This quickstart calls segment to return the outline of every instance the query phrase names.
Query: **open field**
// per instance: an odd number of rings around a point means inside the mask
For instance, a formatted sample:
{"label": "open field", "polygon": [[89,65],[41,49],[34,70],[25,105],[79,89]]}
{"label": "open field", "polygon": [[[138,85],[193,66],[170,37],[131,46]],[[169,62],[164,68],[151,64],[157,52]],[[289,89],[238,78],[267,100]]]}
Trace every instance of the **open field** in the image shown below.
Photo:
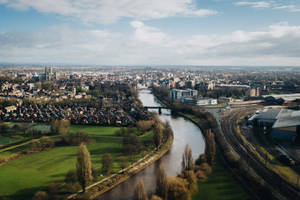
{"label": "open field", "polygon": [[[39,153],[27,155],[18,159],[12,161],[0,167],[0,197],[8,197],[8,199],[20,200],[23,199],[30,199],[35,191],[43,189],[52,183],[62,183],[68,170],[75,169],[76,157],[79,147],[80,146],[61,146],[50,150]],[[71,130],[75,131],[84,130],[90,134],[93,142],[87,146],[91,154],[92,165],[97,168],[101,167],[101,161],[103,153],[110,153],[114,159],[114,165],[112,171],[113,172],[119,171],[121,169],[118,162],[118,157],[124,156],[123,151],[122,137],[118,137],[114,136],[114,131],[120,128],[110,127],[82,126],[71,126]],[[145,142],[152,140],[152,132],[150,132],[141,137],[141,140]],[[135,156],[140,159],[141,155],[140,154]],[[5,152],[0,153],[4,154]]]}
{"label": "open field", "polygon": [[216,157],[216,163],[211,174],[209,175],[207,179],[202,182],[198,182],[198,192],[193,196],[193,200],[207,199],[220,200],[249,200],[250,198],[249,194],[248,194],[234,178],[231,172],[223,165],[219,154]]}

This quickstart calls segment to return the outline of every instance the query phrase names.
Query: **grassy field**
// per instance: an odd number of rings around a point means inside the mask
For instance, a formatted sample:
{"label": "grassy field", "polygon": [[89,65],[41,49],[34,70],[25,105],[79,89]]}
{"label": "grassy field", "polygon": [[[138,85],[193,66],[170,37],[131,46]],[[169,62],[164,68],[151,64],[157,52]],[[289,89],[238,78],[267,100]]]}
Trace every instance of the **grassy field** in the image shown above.
{"label": "grassy field", "polygon": [[[19,200],[24,199],[30,199],[35,191],[43,189],[52,183],[61,183],[64,181],[65,175],[69,169],[75,169],[76,157],[79,147],[77,146],[64,146],[60,147],[57,147],[53,149],[39,153],[28,155],[12,161],[0,167],[0,197],[6,197],[9,199]],[[123,152],[122,137],[115,137],[113,132],[119,128],[109,127],[83,126],[72,126],[70,130],[77,131],[84,130],[91,134],[94,143],[89,144],[88,148],[91,154],[91,158],[93,166],[100,167],[103,153],[110,153],[115,161],[112,171],[115,172],[119,170],[118,157],[123,156]],[[141,137],[142,141],[152,140],[152,132],[150,132]],[[136,156],[141,158],[141,155]]]}
{"label": "grassy field", "polygon": [[16,140],[10,137],[0,136],[0,146],[6,144],[10,143]]}
{"label": "grassy field", "polygon": [[217,156],[216,164],[213,168],[213,171],[204,182],[198,183],[198,192],[193,196],[193,200],[211,199],[216,200],[250,200],[250,196],[249,195],[234,178],[232,174],[222,163],[219,156]]}

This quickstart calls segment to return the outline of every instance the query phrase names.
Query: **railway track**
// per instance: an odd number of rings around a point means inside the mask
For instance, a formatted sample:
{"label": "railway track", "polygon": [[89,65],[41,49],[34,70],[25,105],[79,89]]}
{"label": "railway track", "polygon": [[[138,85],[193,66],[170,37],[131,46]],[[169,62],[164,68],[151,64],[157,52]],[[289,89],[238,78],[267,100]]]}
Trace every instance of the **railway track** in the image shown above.
{"label": "railway track", "polygon": [[257,156],[251,149],[248,144],[247,145],[237,132],[236,127],[236,120],[248,113],[253,112],[258,108],[256,106],[251,108],[240,108],[232,112],[221,120],[221,128],[225,137],[229,143],[238,154],[247,161],[247,163],[256,173],[258,175],[272,188],[288,199],[300,199],[300,193],[299,189],[285,180],[273,171],[266,167],[265,163],[260,160]]}

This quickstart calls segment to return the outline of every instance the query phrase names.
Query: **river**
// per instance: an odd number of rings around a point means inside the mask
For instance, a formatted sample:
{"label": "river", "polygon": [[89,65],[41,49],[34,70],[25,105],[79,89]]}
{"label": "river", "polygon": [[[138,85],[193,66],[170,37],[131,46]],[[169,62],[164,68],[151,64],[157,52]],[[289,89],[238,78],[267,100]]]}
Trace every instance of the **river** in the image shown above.
{"label": "river", "polygon": [[[204,152],[205,146],[205,141],[201,133],[201,131],[196,125],[182,117],[175,117],[171,116],[169,110],[162,110],[162,114],[159,116],[162,121],[169,121],[169,122],[174,133],[174,141],[170,151],[166,154],[159,160],[153,164],[144,169],[134,176],[130,178],[126,181],[120,184],[111,190],[98,197],[97,200],[128,200],[132,199],[135,184],[140,180],[144,181],[146,191],[150,195],[154,192],[155,188],[155,174],[160,162],[163,164],[166,170],[168,176],[174,176],[178,174],[181,170],[181,161],[185,146],[189,144],[192,150],[194,159],[196,159],[200,154]],[[144,106],[157,106],[161,105],[155,98],[150,90],[141,90],[139,93],[139,97],[142,102]]]}

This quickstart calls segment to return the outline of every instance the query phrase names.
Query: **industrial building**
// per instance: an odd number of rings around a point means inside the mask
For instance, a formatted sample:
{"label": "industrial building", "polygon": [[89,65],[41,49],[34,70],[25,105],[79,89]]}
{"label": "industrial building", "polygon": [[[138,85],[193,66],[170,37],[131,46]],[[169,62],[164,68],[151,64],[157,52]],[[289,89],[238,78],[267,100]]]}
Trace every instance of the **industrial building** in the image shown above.
{"label": "industrial building", "polygon": [[198,91],[196,90],[189,89],[185,90],[177,89],[172,89],[170,92],[170,96],[172,100],[180,100],[184,97],[197,97],[198,93]]}
{"label": "industrial building", "polygon": [[300,111],[297,111],[289,109],[265,109],[258,112],[249,119],[249,122],[253,122],[253,124],[259,128],[261,128],[265,131],[270,133],[272,138],[278,140],[292,142],[294,142],[299,135],[300,137]]}

